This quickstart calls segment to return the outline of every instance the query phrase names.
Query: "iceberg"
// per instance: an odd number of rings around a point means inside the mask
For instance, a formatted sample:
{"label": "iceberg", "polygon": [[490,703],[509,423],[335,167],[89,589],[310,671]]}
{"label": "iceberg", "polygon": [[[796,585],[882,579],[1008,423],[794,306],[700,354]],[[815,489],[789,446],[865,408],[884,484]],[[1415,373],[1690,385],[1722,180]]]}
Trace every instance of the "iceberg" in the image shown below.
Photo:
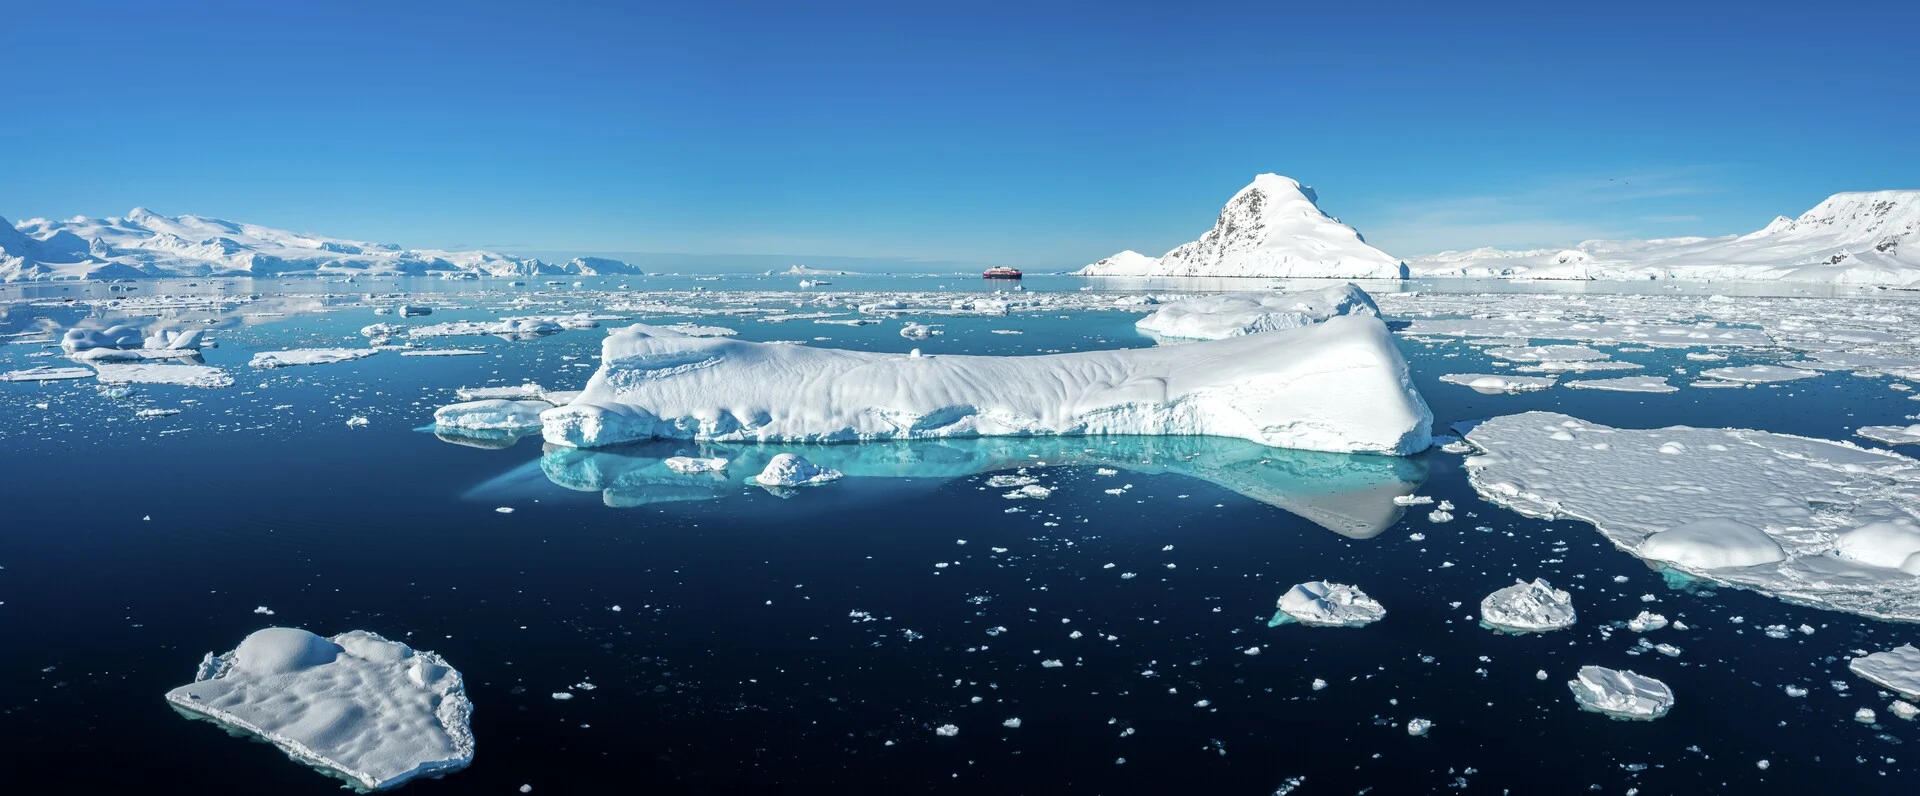
{"label": "iceberg", "polygon": [[135,349],[144,347],[145,337],[138,328],[128,325],[114,325],[103,329],[81,328],[68,329],[64,334],[61,343],[63,350],[69,354],[100,348],[115,349]]}
{"label": "iceberg", "polygon": [[1340,315],[1380,315],[1379,310],[1371,297],[1356,285],[1348,284],[1311,291],[1218,294],[1168,303],[1136,322],[1136,329],[1157,337],[1193,340],[1213,340],[1312,325]]}
{"label": "iceberg", "polygon": [[1868,426],[1858,429],[1855,434],[1863,438],[1890,445],[1920,444],[1920,424],[1905,426]]}
{"label": "iceberg", "polygon": [[1178,347],[1103,351],[1025,357],[910,356],[692,337],[640,324],[615,333],[604,341],[600,367],[574,402],[543,415],[546,442],[573,447],[600,447],[656,437],[729,441],[816,442],[987,436],[1090,435],[1207,435],[1235,437],[1283,448],[1410,455],[1429,446],[1431,416],[1383,322],[1370,316],[1340,316],[1316,325]]}
{"label": "iceberg", "polygon": [[1679,427],[1645,430],[1617,429],[1550,412],[1530,412],[1483,421],[1466,432],[1465,440],[1480,452],[1465,459],[1470,483],[1483,498],[1527,516],[1576,519],[1590,523],[1619,548],[1671,570],[1718,583],[1753,589],[1791,602],[1885,619],[1920,622],[1920,462],[1894,453],[1838,442],[1753,430]]}
{"label": "iceberg", "polygon": [[1530,583],[1517,580],[1514,585],[1497,590],[1483,599],[1480,606],[1482,624],[1493,629],[1516,633],[1534,633],[1563,629],[1576,623],[1576,613],[1568,592],[1556,589],[1544,579],[1537,578]]}
{"label": "iceberg", "polygon": [[724,458],[699,458],[683,456],[675,456],[663,460],[662,464],[668,469],[676,473],[689,474],[709,473],[721,471],[727,468],[729,460]]}
{"label": "iceberg", "polygon": [[436,428],[466,431],[493,431],[514,432],[535,430],[541,427],[540,413],[553,408],[552,404],[542,401],[530,400],[484,399],[447,405],[435,410],[434,420]]}
{"label": "iceberg", "polygon": [[1848,664],[1851,672],[1910,700],[1920,700],[1920,648],[1907,644],[1886,652],[1878,652],[1852,659]]}
{"label": "iceberg", "polygon": [[93,364],[99,382],[105,384],[158,384],[212,388],[231,387],[234,382],[233,378],[220,368],[203,365],[136,363],[102,363]]}
{"label": "iceberg", "polygon": [[1354,586],[1317,581],[1296,584],[1278,600],[1278,611],[1268,625],[1273,627],[1291,620],[1310,626],[1327,627],[1360,627],[1382,619],[1386,612],[1382,605]]}
{"label": "iceberg", "polygon": [[189,716],[202,717],[270,742],[295,759],[370,790],[393,788],[419,776],[439,776],[467,766],[473,760],[474,740],[468,723],[472,708],[461,675],[441,657],[364,631],[349,631],[328,639],[300,629],[271,627],[249,634],[236,649],[218,657],[208,652],[192,683],[168,691],[166,701]]}
{"label": "iceberg", "polygon": [[1615,670],[1591,665],[1580,669],[1575,680],[1569,681],[1568,685],[1576,701],[1583,710],[1602,713],[1616,719],[1635,720],[1654,720],[1666,715],[1674,703],[1674,695],[1670,688],[1659,680],[1641,675],[1629,670]]}
{"label": "iceberg", "polygon": [[1179,246],[1157,260],[1127,251],[1075,271],[1080,276],[1320,278],[1335,279],[1403,279],[1408,273],[1404,262],[1368,244],[1356,230],[1321,210],[1314,190],[1282,175],[1262,173],[1228,200],[1213,228],[1196,240]]}

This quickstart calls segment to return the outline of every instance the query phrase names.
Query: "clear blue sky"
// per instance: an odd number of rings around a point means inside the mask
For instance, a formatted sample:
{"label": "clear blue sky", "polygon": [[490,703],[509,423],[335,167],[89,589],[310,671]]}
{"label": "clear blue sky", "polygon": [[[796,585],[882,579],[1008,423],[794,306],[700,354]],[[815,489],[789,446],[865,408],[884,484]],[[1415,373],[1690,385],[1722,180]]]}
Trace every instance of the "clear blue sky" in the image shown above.
{"label": "clear blue sky", "polygon": [[1225,199],[1258,172],[1277,171],[1317,186],[1323,206],[1396,255],[1476,245],[1551,245],[1598,237],[1746,232],[1838,191],[1920,187],[1919,2],[1329,3],[688,3],[294,0],[143,2],[10,0],[0,12],[0,45],[8,98],[0,122],[0,216],[120,215],[137,205],[418,247],[487,247],[523,252],[629,251],[864,256],[1071,267],[1127,247],[1157,254],[1204,231]]}

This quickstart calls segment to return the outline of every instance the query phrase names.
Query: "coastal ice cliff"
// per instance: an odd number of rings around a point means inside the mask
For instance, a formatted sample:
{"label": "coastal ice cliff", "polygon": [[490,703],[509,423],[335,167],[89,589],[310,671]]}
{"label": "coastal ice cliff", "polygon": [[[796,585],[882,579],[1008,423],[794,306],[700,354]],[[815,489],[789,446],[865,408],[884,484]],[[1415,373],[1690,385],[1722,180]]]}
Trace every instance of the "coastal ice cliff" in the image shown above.
{"label": "coastal ice cliff", "polygon": [[1339,316],[1310,326],[1182,346],[1033,356],[911,356],[694,337],[640,324],[611,334],[603,344],[601,365],[575,402],[543,414],[543,434],[548,443],[574,447],[600,447],[655,437],[730,441],[819,442],[985,436],[1094,435],[1206,435],[1242,438],[1275,447],[1337,452],[1409,455],[1429,446],[1431,415],[1384,323],[1374,316]]}

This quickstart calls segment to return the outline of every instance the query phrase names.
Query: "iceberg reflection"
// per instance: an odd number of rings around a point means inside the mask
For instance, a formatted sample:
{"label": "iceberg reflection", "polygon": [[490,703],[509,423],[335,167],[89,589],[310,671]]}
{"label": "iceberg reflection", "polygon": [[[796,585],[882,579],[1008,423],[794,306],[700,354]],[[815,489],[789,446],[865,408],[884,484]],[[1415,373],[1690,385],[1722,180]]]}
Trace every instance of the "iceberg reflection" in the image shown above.
{"label": "iceberg reflection", "polygon": [[[1099,466],[1140,473],[1181,475],[1208,481],[1256,501],[1287,511],[1344,536],[1361,539],[1374,537],[1398,521],[1405,511],[1393,498],[1413,494],[1426,478],[1428,465],[1420,458],[1338,454],[1270,448],[1241,439],[1197,437],[988,438],[817,445],[771,445],[659,441],[595,450],[548,446],[536,465],[549,482],[569,489],[601,493],[606,506],[631,507],[679,501],[715,499],[742,491],[745,480],[779,453],[797,453],[820,466],[840,470],[851,478],[913,478],[935,482],[1024,467]],[[675,455],[729,458],[728,470],[718,473],[678,473],[662,462]],[[486,483],[476,492],[510,488],[528,480],[527,466]]]}

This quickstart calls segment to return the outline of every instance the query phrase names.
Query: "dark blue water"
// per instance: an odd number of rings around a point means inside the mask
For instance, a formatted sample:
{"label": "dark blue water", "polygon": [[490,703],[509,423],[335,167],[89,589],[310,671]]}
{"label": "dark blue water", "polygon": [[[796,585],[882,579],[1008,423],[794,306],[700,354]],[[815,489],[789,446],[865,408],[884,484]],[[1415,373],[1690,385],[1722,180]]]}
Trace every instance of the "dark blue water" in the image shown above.
{"label": "dark blue water", "polygon": [[[558,388],[583,382],[601,333],[581,330],[523,343],[457,337],[434,345],[487,347],[488,356],[435,359],[384,354],[348,364],[258,372],[244,367],[251,350],[347,342],[358,326],[384,319],[342,300],[339,311],[235,322],[205,358],[238,376],[226,391],[147,386],[107,399],[89,382],[0,385],[7,510],[0,529],[0,739],[15,792],[327,793],[339,783],[167,708],[160,695],[190,679],[202,652],[226,650],[269,621],[330,634],[361,627],[441,653],[467,676],[478,754],[470,770],[406,786],[407,793],[628,792],[1268,793],[1301,776],[1301,793],[1513,792],[1517,793],[1904,792],[1920,765],[1907,749],[1920,727],[1892,718],[1874,687],[1845,672],[1846,655],[1916,640],[1915,628],[1800,607],[1735,589],[1680,591],[1583,524],[1526,520],[1475,498],[1454,455],[1435,452],[1407,461],[1250,451],[1243,443],[1159,440],[930,443],[839,453],[852,478],[783,496],[735,482],[660,482],[649,475],[660,456],[724,448],[662,443],[600,453],[543,451],[537,437],[495,449],[450,444],[418,430],[455,387],[534,380]],[[1405,346],[1440,424],[1542,407],[1616,426],[1740,426],[1839,439],[1863,424],[1903,424],[1915,405],[1881,381],[1836,374],[1784,386],[1643,396],[1566,390],[1492,397],[1435,381],[1443,373],[1490,369],[1473,348]],[[943,338],[904,341],[894,327],[801,327],[708,317],[662,318],[733,326],[755,340],[831,335],[831,346],[1010,353],[1148,344],[1130,332],[1131,313],[951,320]],[[1582,619],[1573,630],[1527,637],[1493,635],[1468,619],[1486,592],[1537,575],[1572,591]],[[1679,700],[1666,719],[1631,724],[1576,710],[1564,684],[1585,663],[1632,669],[1667,681]],[[1361,630],[1265,627],[1277,597],[1295,582],[1322,578],[1360,585],[1389,608],[1387,619]],[[1637,634],[1601,630],[1646,608],[1693,626],[1647,636],[1684,648],[1680,657],[1632,653]],[[1057,491],[1046,501],[1006,499],[982,482],[1022,465]],[[1389,496],[1416,491],[1459,506],[1449,524],[1392,509]],[[1688,364],[1675,352],[1618,354],[1659,374]],[[17,344],[0,351],[6,369],[48,363]],[[1818,632],[1772,640],[1760,627],[1806,623]],[[599,686],[562,703],[548,696],[583,681]],[[135,420],[140,407],[183,408],[175,417]],[[1415,716],[1437,723],[1424,739],[1402,729]],[[481,307],[423,320],[498,317]],[[1878,728],[1852,721],[1858,707],[1880,711]],[[8,323],[55,310],[12,308]]]}

